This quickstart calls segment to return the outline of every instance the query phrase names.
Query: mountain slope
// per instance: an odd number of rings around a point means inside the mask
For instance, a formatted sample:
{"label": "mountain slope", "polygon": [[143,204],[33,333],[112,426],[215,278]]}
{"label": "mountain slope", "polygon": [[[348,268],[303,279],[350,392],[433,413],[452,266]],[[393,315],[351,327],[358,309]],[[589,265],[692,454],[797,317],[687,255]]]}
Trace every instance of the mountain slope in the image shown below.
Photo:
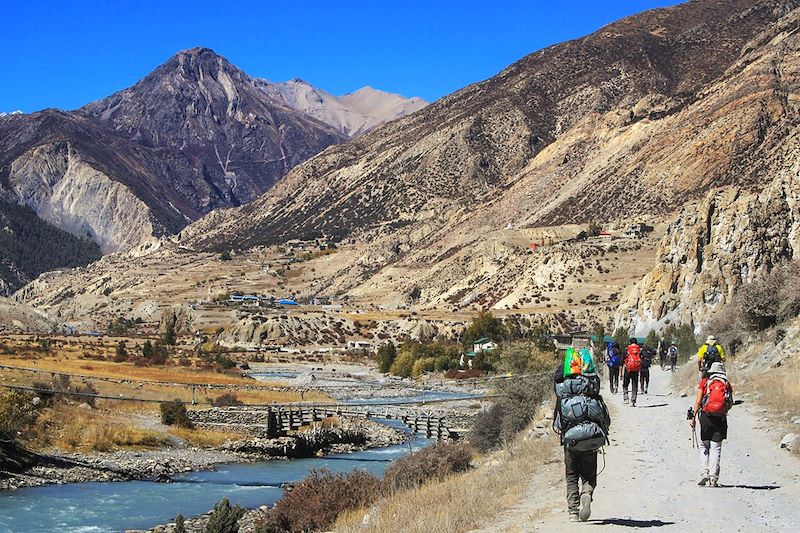
{"label": "mountain slope", "polygon": [[[72,112],[50,109],[28,115],[12,114],[0,118],[0,201],[29,207],[46,223],[77,236],[95,241],[105,253],[141,244],[155,236],[172,234],[214,208],[237,206],[265,192],[291,168],[330,145],[346,140],[346,136],[309,116],[281,105],[258,88],[254,80],[209,49],[200,48],[182,51],[132,87]],[[8,280],[16,288],[20,280]],[[54,263],[52,267],[75,265]]]}
{"label": "mountain slope", "polygon": [[[464,89],[351,142],[331,148],[293,169],[277,186],[249,205],[209,214],[163,244],[153,262],[168,266],[181,257],[254,247],[281,244],[292,239],[338,242],[338,252],[292,267],[292,278],[277,276],[279,291],[304,297],[344,295],[365,306],[380,305],[450,313],[487,306],[519,314],[556,316],[565,328],[612,325],[610,320],[625,290],[649,271],[667,220],[691,202],[722,186],[755,194],[798,159],[800,113],[800,2],[702,0],[637,15],[610,25],[589,36],[533,53],[489,80]],[[136,274],[110,274],[111,260],[79,276],[54,276],[20,291],[18,297],[51,310],[64,304],[50,294],[63,294],[75,285],[97,287],[96,292],[139,284],[139,293],[157,294],[159,277],[146,269]],[[574,238],[589,220],[599,220],[618,237],[610,242],[582,242]],[[652,222],[657,231],[642,241],[618,238],[628,223],[639,220]],[[268,269],[251,275],[260,282],[274,281]],[[633,302],[646,321],[647,302]],[[690,269],[668,260],[662,267]]]}
{"label": "mountain slope", "polygon": [[[473,231],[510,222],[525,227],[618,218],[628,212],[662,216],[717,184],[736,182],[761,183],[772,160],[760,161],[756,154],[780,146],[787,129],[788,111],[782,110],[783,93],[793,90],[794,79],[777,80],[771,60],[789,73],[793,54],[761,41],[749,52],[743,47],[799,3],[795,1],[703,0],[643,13],[607,26],[592,35],[533,53],[487,81],[466,88],[372,134],[330,150],[295,169],[278,187],[243,209],[210,217],[185,233],[200,248],[255,245],[325,235],[337,240],[356,235],[371,240],[369,233],[418,223],[444,228],[463,223]],[[732,141],[729,150],[713,150],[721,132]],[[674,164],[675,147],[683,149],[689,165]],[[737,64],[728,81],[716,86],[712,83]],[[743,51],[758,66],[736,63]],[[715,120],[721,131],[701,130]],[[739,106],[736,117],[729,115],[730,106]],[[757,58],[767,48],[770,59]]]}
{"label": "mountain slope", "polygon": [[294,79],[287,82],[279,83],[262,80],[257,80],[260,88],[272,97],[289,107],[308,114],[351,137],[360,136],[385,123],[413,113],[425,107],[428,103],[419,97],[405,98],[399,95],[366,87],[352,93],[341,96],[335,96],[323,90],[314,87],[301,79]]}

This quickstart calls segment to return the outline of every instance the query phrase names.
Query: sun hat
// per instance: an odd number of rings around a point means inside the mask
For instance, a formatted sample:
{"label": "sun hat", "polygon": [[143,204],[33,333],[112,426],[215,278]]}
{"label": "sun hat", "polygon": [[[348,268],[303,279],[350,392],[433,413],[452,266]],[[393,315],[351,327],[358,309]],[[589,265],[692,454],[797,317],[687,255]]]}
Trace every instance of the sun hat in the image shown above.
{"label": "sun hat", "polygon": [[709,335],[706,340],[706,344],[711,344],[715,343],[717,339],[716,338],[714,335]]}
{"label": "sun hat", "polygon": [[725,369],[723,363],[719,362],[713,362],[708,371],[709,374],[725,374]]}

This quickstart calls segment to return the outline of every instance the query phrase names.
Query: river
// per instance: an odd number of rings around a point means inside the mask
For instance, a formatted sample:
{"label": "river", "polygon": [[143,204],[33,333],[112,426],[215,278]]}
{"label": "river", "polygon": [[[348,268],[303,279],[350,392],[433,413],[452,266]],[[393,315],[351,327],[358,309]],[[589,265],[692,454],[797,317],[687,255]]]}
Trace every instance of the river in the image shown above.
{"label": "river", "polygon": [[[70,532],[95,533],[118,532],[128,529],[144,529],[171,521],[179,513],[188,517],[208,512],[220,498],[227,497],[232,503],[251,508],[266,504],[271,506],[282,494],[281,484],[302,479],[313,469],[325,468],[333,472],[348,472],[359,468],[380,476],[392,461],[409,453],[409,444],[394,446],[320,458],[269,461],[218,465],[217,470],[196,472],[174,476],[175,483],[159,483],[143,481],[104,483],[98,482],[58,485],[21,489],[0,494],[0,531],[9,533]],[[411,442],[412,449],[419,449],[431,443],[429,439],[415,438]],[[396,421],[385,422],[400,427]]]}

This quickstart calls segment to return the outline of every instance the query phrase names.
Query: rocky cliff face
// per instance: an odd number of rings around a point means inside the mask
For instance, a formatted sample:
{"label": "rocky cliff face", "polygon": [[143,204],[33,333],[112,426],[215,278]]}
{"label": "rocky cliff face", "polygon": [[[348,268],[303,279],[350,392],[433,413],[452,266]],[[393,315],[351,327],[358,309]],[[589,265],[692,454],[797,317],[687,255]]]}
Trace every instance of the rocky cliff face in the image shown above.
{"label": "rocky cliff face", "polygon": [[739,187],[728,187],[712,191],[698,203],[685,206],[669,227],[659,249],[655,267],[637,285],[621,307],[616,319],[617,325],[632,326],[638,335],[663,327],[668,321],[699,326],[709,318],[713,312],[729,301],[737,287],[756,278],[760,274],[787,260],[800,258],[800,163],[784,171],[760,194],[746,191]]}
{"label": "rocky cliff face", "polygon": [[387,122],[403,117],[419,110],[429,103],[419,97],[407,98],[398,95],[366,87],[342,96],[336,96],[315,87],[300,79],[294,79],[287,82],[279,83],[262,80],[257,80],[259,87],[276,100],[296,110],[301,111],[331,126],[350,137],[356,137],[364,134]]}
{"label": "rocky cliff face", "polygon": [[151,209],[126,186],[86,163],[78,152],[71,147],[69,143],[61,141],[37,146],[13,161],[8,178],[9,187],[21,203],[33,209],[39,217],[55,226],[98,243],[105,254],[140,244],[151,238],[155,232],[151,218]]}

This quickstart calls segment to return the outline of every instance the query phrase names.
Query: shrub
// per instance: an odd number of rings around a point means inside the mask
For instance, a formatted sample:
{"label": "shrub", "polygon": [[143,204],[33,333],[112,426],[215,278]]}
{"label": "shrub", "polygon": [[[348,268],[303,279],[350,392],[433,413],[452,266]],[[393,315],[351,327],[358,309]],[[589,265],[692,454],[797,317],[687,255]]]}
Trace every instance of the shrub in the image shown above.
{"label": "shrub", "polygon": [[357,470],[347,474],[343,473],[335,474],[324,471],[315,471],[298,483],[278,501],[269,512],[267,520],[260,526],[262,531],[276,531],[300,532],[311,531],[327,531],[340,513],[345,511],[362,508],[369,505],[382,495],[382,482],[371,474]]}
{"label": "shrub", "polygon": [[238,399],[235,394],[231,393],[225,393],[212,401],[212,405],[216,407],[231,406],[237,406],[244,405],[243,402]]}
{"label": "shrub", "polygon": [[386,471],[384,477],[384,487],[390,491],[413,489],[433,479],[441,480],[452,474],[469,470],[472,457],[472,450],[464,443],[440,442],[433,446],[428,447],[416,453],[397,460]]}
{"label": "shrub", "polygon": [[432,357],[428,357],[424,358],[418,359],[414,362],[412,369],[412,377],[418,377],[425,373],[434,371],[435,366],[436,358]]}
{"label": "shrub", "polygon": [[195,426],[188,417],[188,413],[186,407],[181,401],[176,399],[170,402],[165,402],[160,404],[161,420],[163,424],[176,426],[191,429]]}
{"label": "shrub", "polygon": [[185,520],[182,514],[178,514],[175,519],[175,525],[172,533],[186,533],[185,524]]}
{"label": "shrub", "polygon": [[497,352],[498,364],[501,370],[518,374],[545,371],[549,369],[553,366],[554,362],[553,351],[541,351],[536,343],[524,342],[516,342],[504,346]]}
{"label": "shrub", "polygon": [[125,340],[120,340],[117,345],[115,349],[115,355],[112,361],[119,363],[127,360],[128,358],[127,346]]}
{"label": "shrub", "polygon": [[414,354],[409,351],[402,351],[396,358],[392,364],[390,370],[391,374],[403,377],[411,377],[413,370],[413,366],[415,361]]}
{"label": "shrub", "polygon": [[214,359],[215,363],[223,370],[228,370],[236,366],[236,362],[224,354],[218,353]]}
{"label": "shrub", "polygon": [[506,381],[499,385],[497,393],[502,394],[489,409],[479,415],[469,433],[469,442],[479,450],[483,452],[496,448],[509,441],[529,424],[546,394],[550,393],[550,372],[529,378],[520,378]]}
{"label": "shrub", "polygon": [[747,328],[754,331],[761,331],[777,324],[780,311],[780,292],[783,281],[780,275],[774,273],[763,278],[741,286],[736,293],[735,299],[740,319]]}
{"label": "shrub", "polygon": [[34,395],[28,392],[11,389],[0,391],[0,438],[7,440],[12,440],[16,438],[18,433],[25,430],[33,424],[38,416],[38,412],[37,405],[34,404]]}
{"label": "shrub", "polygon": [[217,503],[209,518],[205,531],[207,533],[238,533],[239,529],[238,522],[241,517],[245,514],[245,509],[237,505],[232,507],[228,498],[224,498]]}

